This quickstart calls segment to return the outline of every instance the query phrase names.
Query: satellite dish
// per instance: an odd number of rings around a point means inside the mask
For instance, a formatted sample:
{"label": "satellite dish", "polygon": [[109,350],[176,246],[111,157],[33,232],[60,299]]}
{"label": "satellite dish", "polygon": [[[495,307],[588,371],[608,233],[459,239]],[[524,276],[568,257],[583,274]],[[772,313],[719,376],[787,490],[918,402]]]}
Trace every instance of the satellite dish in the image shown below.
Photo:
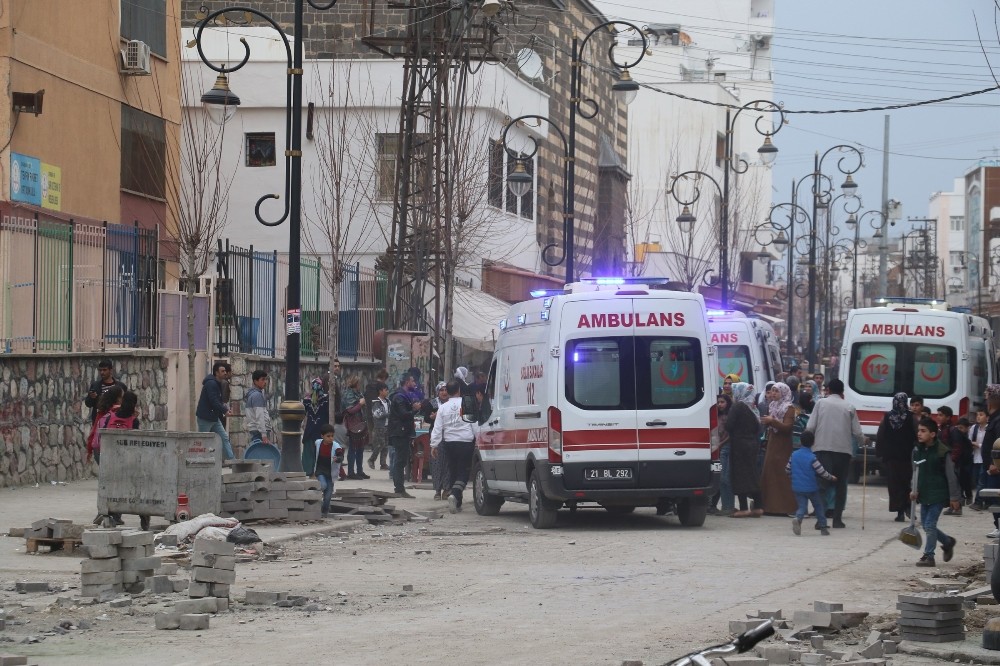
{"label": "satellite dish", "polygon": [[529,79],[536,80],[543,78],[543,68],[540,56],[533,50],[529,48],[522,48],[518,53],[516,58],[519,70],[523,74]]}

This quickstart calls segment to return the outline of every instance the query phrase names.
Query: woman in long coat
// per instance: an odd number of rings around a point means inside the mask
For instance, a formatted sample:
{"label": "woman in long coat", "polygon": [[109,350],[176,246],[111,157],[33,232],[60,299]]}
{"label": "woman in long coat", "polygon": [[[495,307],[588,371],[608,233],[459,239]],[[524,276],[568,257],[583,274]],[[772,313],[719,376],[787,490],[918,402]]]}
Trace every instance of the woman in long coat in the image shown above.
{"label": "woman in long coat", "polygon": [[[733,383],[733,405],[730,410],[724,427],[729,436],[730,456],[730,477],[733,493],[739,499],[740,510],[732,513],[732,517],[762,516],[763,510],[759,507],[760,491],[757,459],[760,446],[759,434],[760,424],[755,405],[753,386],[745,382]],[[748,500],[755,504],[751,510]]]}
{"label": "woman in long coat", "polygon": [[785,469],[793,450],[792,433],[795,417],[792,392],[789,386],[781,382],[776,382],[771,389],[771,397],[768,407],[768,415],[762,417],[761,423],[768,428],[768,443],[761,475],[762,507],[766,514],[786,516],[796,513],[797,501],[791,486],[791,480]]}
{"label": "woman in long coat", "polygon": [[913,418],[908,406],[908,396],[904,391],[894,394],[891,410],[884,415],[876,435],[876,453],[887,473],[887,487],[889,499],[889,510],[896,513],[895,522],[905,522],[910,506],[909,494],[911,490],[912,462],[912,453],[916,439],[916,431]]}

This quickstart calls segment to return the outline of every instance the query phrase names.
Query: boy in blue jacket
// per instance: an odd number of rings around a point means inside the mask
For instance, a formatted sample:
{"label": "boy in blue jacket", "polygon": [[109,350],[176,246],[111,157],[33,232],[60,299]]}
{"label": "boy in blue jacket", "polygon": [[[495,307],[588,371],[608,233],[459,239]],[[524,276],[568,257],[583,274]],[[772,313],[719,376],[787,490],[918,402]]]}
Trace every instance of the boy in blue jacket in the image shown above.
{"label": "boy in blue jacket", "polygon": [[792,528],[795,535],[801,535],[801,523],[806,513],[809,501],[811,501],[817,518],[816,528],[820,530],[823,536],[828,536],[829,532],[827,528],[825,504],[816,477],[821,477],[832,482],[837,482],[836,477],[827,472],[811,450],[815,437],[811,431],[803,431],[800,437],[801,447],[794,450],[786,467],[786,472],[791,475],[792,489],[797,499],[797,511],[792,523]]}

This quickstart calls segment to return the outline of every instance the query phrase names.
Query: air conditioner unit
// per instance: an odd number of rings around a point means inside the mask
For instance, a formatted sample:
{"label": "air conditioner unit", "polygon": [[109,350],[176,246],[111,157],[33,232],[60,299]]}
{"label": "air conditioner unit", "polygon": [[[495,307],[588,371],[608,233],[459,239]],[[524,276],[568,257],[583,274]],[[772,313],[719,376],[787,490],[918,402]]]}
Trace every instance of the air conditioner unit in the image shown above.
{"label": "air conditioner unit", "polygon": [[120,72],[126,75],[151,75],[151,64],[150,62],[151,54],[149,45],[139,40],[130,40],[121,52],[122,58],[122,65]]}

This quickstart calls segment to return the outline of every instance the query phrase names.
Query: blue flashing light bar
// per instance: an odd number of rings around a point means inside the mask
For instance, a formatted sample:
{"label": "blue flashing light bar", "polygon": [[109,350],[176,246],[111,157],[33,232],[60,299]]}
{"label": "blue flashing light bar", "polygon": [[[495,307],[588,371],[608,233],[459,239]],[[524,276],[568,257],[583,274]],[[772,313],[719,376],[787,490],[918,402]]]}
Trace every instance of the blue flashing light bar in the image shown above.
{"label": "blue flashing light bar", "polygon": [[930,305],[944,304],[946,301],[930,298],[906,297],[898,297],[890,296],[878,298],[873,302],[877,305],[897,304]]}
{"label": "blue flashing light bar", "polygon": [[532,298],[536,298],[549,297],[563,294],[566,292],[561,288],[559,289],[545,289],[533,290],[529,292],[529,293]]}
{"label": "blue flashing light bar", "polygon": [[621,286],[619,285],[663,285],[669,283],[669,278],[665,277],[599,277],[581,278],[580,282],[588,284]]}
{"label": "blue flashing light bar", "polygon": [[737,310],[707,310],[707,316],[711,318],[725,317],[730,316],[744,314]]}

